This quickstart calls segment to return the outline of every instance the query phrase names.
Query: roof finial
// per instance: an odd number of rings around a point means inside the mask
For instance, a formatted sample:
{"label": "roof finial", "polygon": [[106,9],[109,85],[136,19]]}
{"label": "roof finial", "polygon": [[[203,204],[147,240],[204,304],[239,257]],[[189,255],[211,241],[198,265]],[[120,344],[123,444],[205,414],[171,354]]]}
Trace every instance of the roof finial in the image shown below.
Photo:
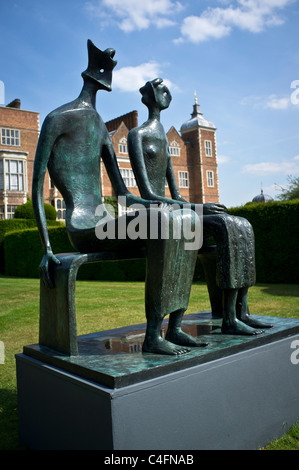
{"label": "roof finial", "polygon": [[191,115],[192,119],[193,118],[199,115],[202,115],[199,104],[198,105],[198,101],[196,91],[194,91],[195,103],[193,106],[193,113]]}

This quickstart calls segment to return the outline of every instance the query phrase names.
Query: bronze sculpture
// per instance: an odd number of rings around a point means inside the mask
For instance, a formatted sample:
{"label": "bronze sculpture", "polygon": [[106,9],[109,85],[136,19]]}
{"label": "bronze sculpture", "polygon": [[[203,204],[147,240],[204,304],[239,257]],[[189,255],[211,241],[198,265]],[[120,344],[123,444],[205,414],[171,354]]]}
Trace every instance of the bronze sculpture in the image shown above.
{"label": "bronze sculpture", "polygon": [[[43,187],[45,174],[47,167],[53,182],[64,198],[66,205],[66,226],[69,237],[75,249],[82,253],[93,253],[101,251],[137,251],[145,248],[147,257],[147,267],[145,297],[145,305],[147,325],[143,351],[152,353],[178,355],[188,352],[190,346],[201,346],[200,341],[183,333],[180,326],[182,317],[188,305],[197,252],[184,249],[184,238],[176,239],[171,237],[164,239],[160,236],[156,239],[149,238],[133,240],[126,236],[120,236],[121,227],[135,221],[135,215],[131,214],[115,219],[107,213],[103,204],[101,191],[100,174],[101,158],[105,166],[116,195],[125,197],[127,205],[138,203],[147,208],[139,211],[139,215],[146,223],[154,210],[159,212],[159,229],[161,234],[164,225],[168,223],[168,228],[171,233],[176,220],[188,220],[193,228],[199,223],[198,217],[191,209],[171,211],[150,208],[155,199],[147,200],[136,197],[127,190],[120,174],[112,143],[104,123],[95,108],[97,90],[111,91],[112,71],[116,64],[113,49],[99,50],[89,39],[88,44],[89,66],[82,74],[84,82],[82,90],[78,98],[52,111],[46,118],[42,127],[35,158],[32,195],[35,214],[44,250],[44,254],[40,267],[41,277],[47,285],[52,286],[51,269],[54,263],[59,264],[58,258],[53,254],[49,238],[43,204]],[[169,325],[166,339],[161,337],[160,330],[163,318],[170,313]],[[98,233],[107,234],[111,228],[115,238],[99,237]]]}
{"label": "bronze sculpture", "polygon": [[[249,313],[248,304],[248,288],[255,283],[255,267],[254,236],[252,228],[246,219],[230,216],[223,204],[203,204],[203,223],[204,237],[213,236],[216,241],[218,257],[217,266],[217,283],[222,292],[223,302],[223,315],[222,332],[228,334],[237,334],[254,335],[264,332],[259,329],[271,326],[252,318]],[[160,112],[168,107],[172,98],[169,90],[163,83],[160,77],[145,84],[140,90],[142,101],[147,107],[149,112],[148,120],[140,126],[131,130],[128,136],[128,147],[130,159],[140,193],[143,198],[156,200],[177,205],[181,207],[189,207],[196,211],[196,204],[191,204],[182,197],[177,185],[171,161],[166,134],[160,120]],[[165,181],[166,179],[173,199],[166,199],[165,194]]]}

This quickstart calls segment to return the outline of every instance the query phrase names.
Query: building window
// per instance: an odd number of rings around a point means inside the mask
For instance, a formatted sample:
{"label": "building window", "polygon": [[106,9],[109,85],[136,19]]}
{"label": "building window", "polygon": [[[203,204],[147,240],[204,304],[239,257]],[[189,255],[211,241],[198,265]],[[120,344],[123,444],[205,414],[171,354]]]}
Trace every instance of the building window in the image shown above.
{"label": "building window", "polygon": [[207,186],[210,187],[214,187],[214,175],[213,171],[207,171]]}
{"label": "building window", "polygon": [[127,154],[128,152],[127,140],[125,137],[123,138],[119,141],[119,153],[123,154]]}
{"label": "building window", "polygon": [[207,157],[212,157],[212,142],[210,141],[205,141],[205,153]]}
{"label": "building window", "polygon": [[62,199],[56,199],[56,203],[57,219],[60,220],[65,220],[66,218],[66,208],[65,201]]}
{"label": "building window", "polygon": [[20,131],[16,129],[2,128],[1,129],[1,143],[2,145],[13,146],[20,146]]}
{"label": "building window", "polygon": [[4,220],[5,218],[5,210],[4,205],[1,205],[0,208],[0,220]]}
{"label": "building window", "polygon": [[179,187],[182,188],[189,188],[189,172],[179,171]]}
{"label": "building window", "polygon": [[24,191],[24,165],[23,161],[19,160],[10,160],[6,159],[5,162],[5,182],[6,190],[11,191]]}
{"label": "building window", "polygon": [[7,219],[12,219],[14,218],[15,210],[17,206],[15,205],[7,205]]}
{"label": "building window", "polygon": [[172,141],[174,142],[171,142],[169,148],[170,154],[171,156],[175,156],[179,157],[180,155],[180,146],[176,141]]}
{"label": "building window", "polygon": [[120,169],[120,172],[126,186],[127,187],[137,187],[136,181],[134,175],[133,170],[129,169]]}

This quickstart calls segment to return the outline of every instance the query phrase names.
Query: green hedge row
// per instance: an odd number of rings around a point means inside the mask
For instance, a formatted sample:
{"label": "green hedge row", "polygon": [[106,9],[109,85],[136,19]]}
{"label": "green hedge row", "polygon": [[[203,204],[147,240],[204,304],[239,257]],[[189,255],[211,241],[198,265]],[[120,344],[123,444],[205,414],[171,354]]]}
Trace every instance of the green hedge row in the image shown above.
{"label": "green hedge row", "polygon": [[[37,228],[8,233],[5,237],[4,243],[5,257],[5,275],[21,277],[31,277],[35,278],[39,276],[38,268],[43,255],[43,251],[41,242]],[[78,279],[104,280],[117,281],[141,281],[145,279],[145,260],[137,260],[123,261],[113,261],[88,264],[81,267],[78,273]],[[61,227],[49,227],[48,229],[51,245],[54,253],[66,253],[75,251],[68,238],[65,226]]]}
{"label": "green hedge row", "polygon": [[[35,219],[34,211],[33,206],[32,200],[29,198],[26,203],[23,204],[16,207],[15,212],[14,218],[17,219]],[[57,213],[55,208],[50,204],[45,203],[44,205],[45,215],[47,220],[56,220],[57,216]]]}
{"label": "green hedge row", "polygon": [[[299,283],[299,254],[298,250],[299,232],[299,201],[294,202],[276,202],[264,204],[249,204],[242,207],[229,209],[230,214],[243,217],[250,221],[255,232],[257,281],[261,283]],[[7,234],[4,239],[5,261],[5,274],[22,277],[38,277],[38,267],[43,256],[42,246],[37,229],[28,229]],[[112,261],[85,265],[80,268],[78,275],[78,279],[87,279],[119,281],[143,281],[145,277],[145,260],[131,260],[129,261]],[[49,236],[54,253],[60,253],[74,251],[67,236],[66,229],[62,227],[49,227]],[[204,280],[203,271],[199,261],[197,262],[194,280]]]}
{"label": "green hedge row", "polygon": [[299,242],[299,200],[290,201],[262,203],[249,203],[242,207],[230,208],[229,214],[240,216],[245,218],[252,224],[255,235],[257,282],[264,283],[299,283],[299,252],[298,248]]}
{"label": "green hedge row", "polygon": [[[6,220],[0,220],[0,273],[4,275],[4,263],[5,265],[4,256],[4,238],[8,233],[18,231],[23,231],[27,229],[33,228],[37,226],[35,219],[8,219]],[[53,220],[48,221],[48,226],[60,226],[65,225],[59,221]]]}
{"label": "green hedge row", "polygon": [[[4,246],[5,252],[5,274],[18,277],[30,277],[35,278],[39,276],[38,268],[43,255],[43,249],[37,228],[11,232],[5,236]],[[145,275],[146,263],[145,259],[137,259],[135,260],[107,261],[99,263],[94,263],[83,265],[79,270],[77,279],[88,280],[125,281],[137,282],[145,280]],[[68,238],[65,227],[49,227],[48,229],[51,245],[54,253],[66,253],[75,251]],[[204,280],[203,273],[200,262],[197,264],[195,278]]]}
{"label": "green hedge row", "polygon": [[[20,231],[11,232],[6,235],[4,239],[5,265],[5,274],[20,277],[38,277],[38,267],[43,256],[43,251],[40,236],[37,228],[33,228]],[[70,245],[67,235],[65,227],[49,227],[48,230],[54,252],[64,252],[73,251]]]}

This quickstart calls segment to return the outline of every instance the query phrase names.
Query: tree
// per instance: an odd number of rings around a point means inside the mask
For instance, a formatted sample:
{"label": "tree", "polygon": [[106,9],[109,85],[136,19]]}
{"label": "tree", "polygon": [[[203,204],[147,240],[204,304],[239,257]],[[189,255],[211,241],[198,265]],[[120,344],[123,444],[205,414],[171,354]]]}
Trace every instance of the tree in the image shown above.
{"label": "tree", "polygon": [[282,193],[278,196],[278,199],[283,200],[288,200],[299,199],[299,177],[288,176],[288,180],[289,184],[287,189],[282,189]]}

